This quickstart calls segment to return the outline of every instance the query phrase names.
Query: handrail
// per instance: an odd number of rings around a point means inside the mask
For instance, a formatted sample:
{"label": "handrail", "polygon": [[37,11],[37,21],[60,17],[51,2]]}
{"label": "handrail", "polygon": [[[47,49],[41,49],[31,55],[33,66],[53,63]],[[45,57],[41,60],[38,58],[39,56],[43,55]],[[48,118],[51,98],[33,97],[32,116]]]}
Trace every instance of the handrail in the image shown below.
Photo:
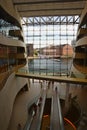
{"label": "handrail", "polygon": [[26,126],[25,126],[24,130],[29,130],[33,120],[33,115],[29,121],[28,125]]}
{"label": "handrail", "polygon": [[53,116],[52,118],[53,110],[53,97],[52,95],[51,107],[51,114],[50,125],[50,130],[52,130],[52,120]]}
{"label": "handrail", "polygon": [[42,121],[42,119],[44,108],[46,96],[46,90],[43,90],[42,97],[43,98],[40,108],[37,109],[37,111],[36,115],[33,119],[30,125],[28,130],[33,130],[35,127],[35,130],[40,130]]}
{"label": "handrail", "polygon": [[57,100],[58,108],[59,116],[60,126],[60,130],[64,130],[64,126],[62,114],[60,103],[59,97],[57,92]]}
{"label": "handrail", "polygon": [[[24,130],[29,130],[33,120],[33,117],[32,114],[30,118],[29,116],[23,129]],[[35,102],[37,102],[37,99],[41,96],[39,95],[35,97],[29,102],[28,107],[28,108]]]}
{"label": "handrail", "polygon": [[21,72],[16,72],[15,75],[19,77],[22,77],[35,79],[40,80],[40,79],[43,80],[51,81],[62,82],[66,83],[79,84],[83,84],[81,85],[86,84],[87,86],[87,80],[86,79],[78,78],[62,77],[58,76],[45,76],[32,74]]}
{"label": "handrail", "polygon": [[[60,103],[57,91],[55,92],[54,93],[52,97],[51,111],[51,117],[50,126],[50,130],[56,130],[56,129],[60,130],[64,130],[64,125],[61,111]],[[55,123],[56,120],[56,125]],[[56,103],[56,104],[55,105],[55,103]]]}
{"label": "handrail", "polygon": [[40,115],[39,120],[38,126],[36,130],[40,130],[41,126],[43,113],[45,104],[46,96],[46,91],[45,94],[43,98],[43,103],[42,103]]}

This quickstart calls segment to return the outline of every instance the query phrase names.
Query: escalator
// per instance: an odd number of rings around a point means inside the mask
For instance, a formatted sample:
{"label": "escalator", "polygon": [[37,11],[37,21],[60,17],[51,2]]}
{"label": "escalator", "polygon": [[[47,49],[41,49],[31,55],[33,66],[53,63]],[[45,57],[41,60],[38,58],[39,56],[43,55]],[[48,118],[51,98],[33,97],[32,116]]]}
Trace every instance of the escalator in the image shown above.
{"label": "escalator", "polygon": [[43,100],[40,108],[37,109],[37,112],[35,116],[34,116],[30,125],[30,128],[26,129],[27,130],[76,130],[76,127],[75,126],[69,119],[65,118],[62,117],[62,114],[60,102],[58,95],[58,92],[57,91],[53,91],[52,96],[51,98],[46,98],[46,92],[44,91],[43,93],[44,97],[43,95]]}

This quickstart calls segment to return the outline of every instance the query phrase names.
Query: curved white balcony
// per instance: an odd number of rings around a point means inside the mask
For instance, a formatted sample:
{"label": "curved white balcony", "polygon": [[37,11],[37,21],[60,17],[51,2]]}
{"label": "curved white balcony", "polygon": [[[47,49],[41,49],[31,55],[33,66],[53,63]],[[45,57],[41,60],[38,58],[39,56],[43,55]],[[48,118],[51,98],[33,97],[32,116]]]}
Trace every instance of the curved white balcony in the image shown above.
{"label": "curved white balcony", "polygon": [[7,20],[8,22],[8,20],[12,23],[19,26],[20,28],[21,26],[21,20],[18,13],[17,12],[13,6],[13,4],[11,0],[7,1],[8,0],[2,0],[0,3],[0,5],[2,9],[2,10],[6,12],[7,17],[5,16]]}
{"label": "curved white balcony", "polygon": [[7,37],[1,34],[0,35],[0,44],[4,45],[13,46],[25,47],[25,46],[24,42],[21,41],[17,39],[12,39],[12,37]]}
{"label": "curved white balcony", "polygon": [[76,43],[76,47],[79,46],[86,45],[87,47],[87,36],[82,37],[84,38],[79,39]]}

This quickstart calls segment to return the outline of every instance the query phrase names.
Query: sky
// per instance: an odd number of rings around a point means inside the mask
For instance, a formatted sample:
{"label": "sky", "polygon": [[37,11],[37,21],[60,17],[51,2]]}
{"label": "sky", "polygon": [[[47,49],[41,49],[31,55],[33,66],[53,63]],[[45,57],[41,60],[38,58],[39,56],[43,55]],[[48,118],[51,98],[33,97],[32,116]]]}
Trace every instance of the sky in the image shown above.
{"label": "sky", "polygon": [[26,27],[28,26],[23,27],[24,34],[25,38],[25,43],[34,44],[34,48],[39,48],[48,46],[53,44],[54,45],[65,44],[69,43],[67,44],[71,44],[71,41],[74,40],[75,40],[77,31],[78,25],[53,25],[55,26],[51,25],[43,25],[39,26],[30,26]]}

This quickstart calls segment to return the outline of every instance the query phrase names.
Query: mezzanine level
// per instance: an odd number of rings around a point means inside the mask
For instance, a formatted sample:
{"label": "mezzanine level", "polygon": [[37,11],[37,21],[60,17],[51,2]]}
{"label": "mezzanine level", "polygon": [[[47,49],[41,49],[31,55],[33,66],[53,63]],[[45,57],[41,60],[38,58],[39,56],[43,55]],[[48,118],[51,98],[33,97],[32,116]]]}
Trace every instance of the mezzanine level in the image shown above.
{"label": "mezzanine level", "polygon": [[65,77],[61,76],[62,77],[58,76],[51,76],[41,75],[29,74],[29,72],[25,70],[24,69],[24,73],[22,69],[22,73],[20,68],[20,71],[19,71],[14,74],[18,77],[21,77],[33,79],[43,80],[56,82],[60,82],[61,84],[61,82],[66,83],[79,84],[83,84],[81,85],[85,84],[86,85],[87,84],[87,80],[86,79],[76,78],[67,77],[63,76]]}

